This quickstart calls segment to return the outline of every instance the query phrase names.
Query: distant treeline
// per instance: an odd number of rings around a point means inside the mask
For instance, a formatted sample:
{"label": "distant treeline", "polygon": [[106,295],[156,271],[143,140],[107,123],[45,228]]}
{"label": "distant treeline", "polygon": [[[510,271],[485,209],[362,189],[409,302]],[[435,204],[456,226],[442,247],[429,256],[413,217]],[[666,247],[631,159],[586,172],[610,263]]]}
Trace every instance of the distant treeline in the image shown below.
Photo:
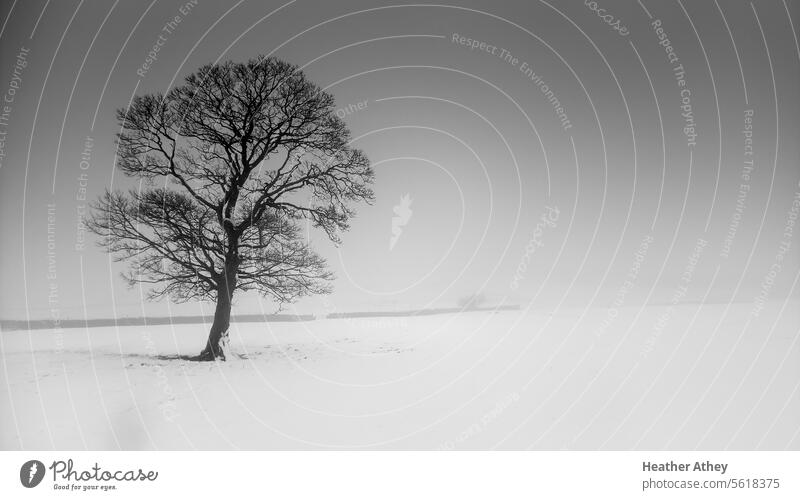
{"label": "distant treeline", "polygon": [[[0,329],[5,330],[22,330],[84,328],[116,326],[144,326],[190,324],[204,324],[213,322],[213,316],[196,316],[156,317],[141,317],[103,318],[82,320],[74,319],[67,319],[56,321],[51,319],[19,320],[0,320]],[[506,306],[471,308],[447,308],[395,311],[373,311],[332,313],[325,316],[330,319],[382,317],[408,317],[478,311],[489,311],[520,310],[520,305],[504,305]],[[232,315],[231,323],[268,322],[287,322],[310,321],[317,319],[314,315],[301,315],[279,314],[264,315],[256,314]]]}
{"label": "distant treeline", "polygon": [[356,312],[334,313],[328,314],[327,318],[331,319],[348,318],[383,317],[398,317],[421,316],[478,311],[489,311],[520,310],[520,305],[503,305],[505,306],[462,308],[458,307],[399,311],[374,311]]}
{"label": "distant treeline", "polygon": [[[40,319],[28,321],[22,320],[0,320],[0,327],[4,330],[23,330],[67,328],[84,328],[114,326],[149,326],[156,325],[199,324],[209,323],[213,322],[213,316],[198,316],[151,317],[134,317],[89,319],[85,320],[67,319],[57,321],[50,319]],[[231,322],[284,322],[307,321],[316,319],[313,315],[300,315],[278,314],[264,315],[252,314],[232,315]]]}

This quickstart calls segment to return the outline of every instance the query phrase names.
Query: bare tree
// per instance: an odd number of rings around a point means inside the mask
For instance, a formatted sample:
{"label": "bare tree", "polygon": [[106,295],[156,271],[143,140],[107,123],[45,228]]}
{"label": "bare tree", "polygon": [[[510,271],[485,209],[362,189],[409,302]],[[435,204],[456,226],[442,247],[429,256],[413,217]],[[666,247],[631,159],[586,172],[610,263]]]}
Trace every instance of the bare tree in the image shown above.
{"label": "bare tree", "polygon": [[147,188],[125,193],[108,191],[94,204],[87,228],[101,237],[100,244],[132,265],[124,276],[131,285],[139,283],[152,286],[151,299],[168,295],[178,301],[207,298],[216,300],[215,318],[199,360],[225,359],[221,343],[229,327],[232,298],[236,290],[256,290],[282,304],[304,295],[328,292],[330,276],[325,261],[307,246],[298,223],[304,220],[323,230],[332,241],[339,243],[339,233],[347,229],[355,203],[372,201],[373,171],[364,153],[350,146],[350,131],[335,113],[333,97],[308,80],[297,67],[273,57],[260,57],[244,63],[229,62],[205,66],[187,77],[184,84],[165,94],[135,96],[129,108],[117,111],[122,130],[118,135],[118,168],[127,175],[147,181]]}
{"label": "bare tree", "polygon": [[480,308],[486,301],[485,295],[481,292],[475,292],[475,293],[459,298],[457,302],[459,307],[464,310],[474,310]]}

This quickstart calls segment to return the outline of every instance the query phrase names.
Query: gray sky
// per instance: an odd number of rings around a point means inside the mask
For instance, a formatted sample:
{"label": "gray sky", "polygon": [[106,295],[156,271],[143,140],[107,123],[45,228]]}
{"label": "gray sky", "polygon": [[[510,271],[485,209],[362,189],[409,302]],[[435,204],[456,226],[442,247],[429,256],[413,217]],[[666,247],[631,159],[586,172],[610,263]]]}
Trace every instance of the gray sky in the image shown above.
{"label": "gray sky", "polygon": [[[2,243],[0,317],[11,318],[85,317],[195,313],[209,304],[143,303],[141,289],[128,290],[118,276],[123,267],[97,248],[90,234],[80,250],[79,212],[107,187],[125,188],[135,184],[114,170],[115,108],[125,107],[134,93],[164,92],[202,64],[221,59],[242,60],[271,53],[304,67],[309,77],[333,93],[357,141],[376,167],[376,204],[362,207],[339,249],[312,230],[310,237],[338,276],[334,295],[299,302],[300,312],[453,306],[458,298],[481,289],[491,298],[538,307],[608,305],[624,295],[623,304],[669,301],[681,284],[681,274],[692,265],[686,299],[751,302],[765,289],[770,298],[786,296],[798,269],[798,234],[785,235],[798,185],[798,100],[800,53],[790,20],[797,27],[797,3],[769,2],[607,1],[598,4],[608,23],[583,2],[453,2],[448,6],[406,6],[383,1],[296,2],[42,1],[3,3],[0,72],[5,103],[0,128],[4,138],[0,186]],[[274,311],[275,306],[254,296],[239,296],[235,312]],[[160,34],[162,43],[152,66],[142,68]],[[392,222],[407,193],[410,216]],[[688,119],[698,137],[684,133]],[[747,126],[752,126],[752,143],[745,143]],[[393,228],[400,231],[392,247]]]}

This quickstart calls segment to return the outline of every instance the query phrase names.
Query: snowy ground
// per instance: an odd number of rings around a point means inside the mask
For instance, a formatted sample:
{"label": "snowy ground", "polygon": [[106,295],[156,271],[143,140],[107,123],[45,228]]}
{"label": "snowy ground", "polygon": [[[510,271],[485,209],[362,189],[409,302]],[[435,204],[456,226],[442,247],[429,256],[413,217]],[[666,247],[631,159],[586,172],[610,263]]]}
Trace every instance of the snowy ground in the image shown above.
{"label": "snowy ground", "polygon": [[179,357],[199,352],[208,328],[204,325],[104,328],[2,333],[3,366],[0,375],[0,449],[210,449],[381,448],[404,449],[630,449],[772,449],[800,449],[800,352],[798,338],[800,302],[772,302],[757,319],[750,319],[751,305],[628,307],[615,315],[607,309],[491,313],[479,312],[411,318],[380,318],[321,320],[302,323],[234,324],[228,363],[193,363]]}

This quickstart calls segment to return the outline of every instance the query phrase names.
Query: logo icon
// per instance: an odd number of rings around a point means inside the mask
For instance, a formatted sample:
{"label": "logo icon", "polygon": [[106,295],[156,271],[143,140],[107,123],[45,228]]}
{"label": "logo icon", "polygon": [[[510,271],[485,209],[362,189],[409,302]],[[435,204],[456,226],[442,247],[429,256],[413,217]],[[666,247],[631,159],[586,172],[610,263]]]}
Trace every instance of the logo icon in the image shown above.
{"label": "logo icon", "polygon": [[402,227],[406,226],[410,219],[413,213],[410,207],[413,201],[408,193],[402,196],[401,196],[399,204],[394,206],[393,210],[396,216],[392,218],[392,236],[390,240],[390,251],[393,249],[402,233]]}
{"label": "logo icon", "polygon": [[23,486],[27,488],[33,488],[40,484],[45,474],[45,466],[41,461],[35,460],[30,460],[23,464],[20,470],[20,480]]}

